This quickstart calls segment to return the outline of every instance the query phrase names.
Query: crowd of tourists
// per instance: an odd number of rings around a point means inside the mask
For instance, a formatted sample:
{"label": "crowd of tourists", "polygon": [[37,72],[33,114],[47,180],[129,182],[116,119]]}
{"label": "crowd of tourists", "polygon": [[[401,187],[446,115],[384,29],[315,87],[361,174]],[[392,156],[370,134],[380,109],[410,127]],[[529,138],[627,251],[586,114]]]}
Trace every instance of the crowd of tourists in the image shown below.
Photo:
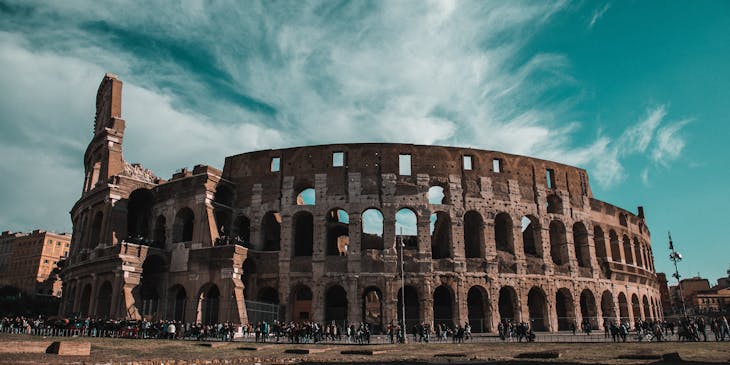
{"label": "crowd of tourists", "polygon": [[[371,344],[372,331],[368,323],[350,324],[333,322],[326,324],[310,321],[295,322],[261,321],[243,326],[227,322],[214,324],[186,323],[179,321],[118,320],[83,318],[68,319],[62,318],[55,319],[19,317],[1,317],[0,322],[0,332],[49,336],[74,336],[152,339],[176,339],[232,341],[237,337],[258,342],[316,343],[325,342],[343,342],[355,344]],[[651,321],[637,320],[632,325],[627,321],[616,322],[604,321],[604,337],[614,342],[639,341],[708,341],[708,331],[712,333],[715,341],[730,340],[730,328],[726,316],[714,318],[701,317],[681,319],[677,321]],[[439,322],[433,327],[428,323],[415,324],[408,331],[414,343],[445,342],[461,343],[472,338],[471,325],[467,322],[460,326],[452,326]],[[537,337],[529,322],[499,322],[497,330],[501,341],[533,342]],[[407,335],[401,323],[391,323],[380,331],[390,343],[404,343]],[[590,336],[593,326],[586,320],[579,326],[583,332]],[[578,326],[574,323],[570,326],[575,335]]]}

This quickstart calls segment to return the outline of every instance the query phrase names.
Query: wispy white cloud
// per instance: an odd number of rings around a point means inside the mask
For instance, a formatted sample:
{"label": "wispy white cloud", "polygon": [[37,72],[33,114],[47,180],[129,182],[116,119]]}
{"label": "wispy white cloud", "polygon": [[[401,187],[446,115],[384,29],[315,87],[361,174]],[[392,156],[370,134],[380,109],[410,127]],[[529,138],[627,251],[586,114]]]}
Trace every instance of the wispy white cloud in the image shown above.
{"label": "wispy white cloud", "polygon": [[588,28],[591,29],[594,27],[598,20],[600,20],[610,7],[612,3],[605,3],[602,7],[595,10],[594,11],[592,16],[589,22]]}
{"label": "wispy white cloud", "polygon": [[640,177],[642,182],[645,186],[649,186],[650,185],[649,176],[649,170],[648,168],[644,168],[641,173]]}
{"label": "wispy white cloud", "polygon": [[657,132],[656,139],[656,143],[653,148],[651,156],[653,161],[665,167],[669,165],[669,163],[679,157],[686,144],[685,138],[680,132],[684,126],[691,122],[691,119],[685,119],[668,125],[662,128]]}

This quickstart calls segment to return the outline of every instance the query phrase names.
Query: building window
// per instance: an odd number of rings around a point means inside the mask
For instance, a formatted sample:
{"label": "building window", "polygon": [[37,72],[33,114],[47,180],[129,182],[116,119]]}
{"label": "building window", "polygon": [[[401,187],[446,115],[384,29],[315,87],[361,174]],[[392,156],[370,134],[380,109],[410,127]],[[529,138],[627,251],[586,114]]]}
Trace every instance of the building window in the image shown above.
{"label": "building window", "polygon": [[501,173],[502,171],[502,160],[500,159],[493,159],[493,172],[497,173]]}
{"label": "building window", "polygon": [[409,154],[400,154],[399,157],[399,174],[405,176],[410,176],[411,174],[411,155]]}
{"label": "building window", "polygon": [[344,152],[333,152],[332,157],[332,163],[333,167],[343,167],[345,162],[345,156]]}
{"label": "building window", "polygon": [[471,170],[473,169],[472,160],[472,156],[468,155],[464,155],[463,158],[463,169],[466,170]]}
{"label": "building window", "polygon": [[280,170],[280,157],[275,157],[271,159],[271,164],[270,168],[271,172],[279,172]]}
{"label": "building window", "polygon": [[547,188],[549,189],[553,189],[555,186],[555,174],[553,169],[547,169],[546,172],[546,180]]}

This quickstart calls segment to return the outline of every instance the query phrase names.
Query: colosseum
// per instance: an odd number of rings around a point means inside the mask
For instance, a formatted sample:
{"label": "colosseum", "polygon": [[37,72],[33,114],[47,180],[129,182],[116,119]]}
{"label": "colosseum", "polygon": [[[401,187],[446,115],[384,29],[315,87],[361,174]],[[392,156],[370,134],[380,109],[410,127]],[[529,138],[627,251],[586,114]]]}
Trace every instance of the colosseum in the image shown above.
{"label": "colosseum", "polygon": [[585,169],[534,158],[478,149],[404,144],[338,144],[258,151],[226,157],[223,170],[204,165],[178,171],[167,181],[139,165],[126,162],[121,154],[125,123],[121,116],[121,80],[107,73],[98,89],[94,133],[84,157],[86,176],[81,197],[70,211],[73,224],[72,252],[63,273],[62,313],[96,317],[174,319],[186,321],[246,323],[268,318],[358,323],[367,322],[376,330],[404,316],[409,329],[415,322],[459,324],[469,322],[474,332],[495,332],[500,321],[530,321],[536,330],[559,331],[586,320],[598,328],[606,321],[660,318],[662,311],[648,231],[642,206],[634,213],[594,198]]}

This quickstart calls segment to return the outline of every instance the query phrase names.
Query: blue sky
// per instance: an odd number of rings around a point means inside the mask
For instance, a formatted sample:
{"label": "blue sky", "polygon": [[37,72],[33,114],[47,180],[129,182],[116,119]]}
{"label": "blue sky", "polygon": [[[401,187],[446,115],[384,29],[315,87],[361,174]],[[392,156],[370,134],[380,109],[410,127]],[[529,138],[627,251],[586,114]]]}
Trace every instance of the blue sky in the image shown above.
{"label": "blue sky", "polygon": [[95,91],[105,71],[118,74],[124,82],[125,159],[141,163],[163,177],[182,167],[203,163],[221,167],[225,156],[258,149],[341,142],[400,142],[470,146],[550,159],[587,168],[595,197],[634,211],[639,204],[645,206],[658,271],[670,271],[666,236],[669,229],[685,258],[681,265],[685,275],[724,276],[730,264],[730,242],[724,228],[728,221],[730,164],[726,147],[730,132],[727,90],[730,83],[730,3],[721,1],[587,1],[571,2],[367,1],[339,2],[271,1],[263,2],[187,1],[176,3],[73,1],[0,1],[0,177],[0,229],[22,231],[38,227],[61,231],[71,230],[68,212],[80,194],[83,177],[82,156],[92,132]]}

